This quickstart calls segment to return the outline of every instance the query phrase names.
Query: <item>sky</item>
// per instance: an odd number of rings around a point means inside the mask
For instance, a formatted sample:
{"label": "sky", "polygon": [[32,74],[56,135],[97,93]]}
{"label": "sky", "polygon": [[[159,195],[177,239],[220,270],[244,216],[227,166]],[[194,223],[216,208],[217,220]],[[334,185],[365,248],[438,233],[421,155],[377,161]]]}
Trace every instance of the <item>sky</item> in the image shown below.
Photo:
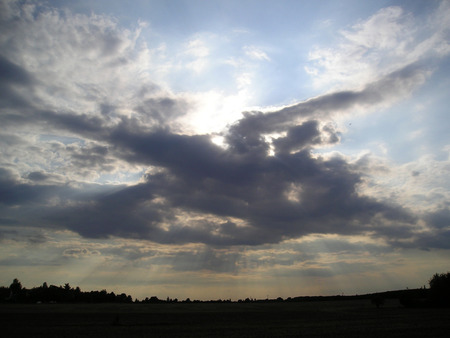
{"label": "sky", "polygon": [[145,1],[91,0],[18,1],[0,0],[0,275],[0,285],[7,286],[17,277],[25,287],[71,284],[85,291],[102,289],[131,295],[135,298],[222,299],[266,298],[366,293],[426,286],[433,273],[450,271],[450,123],[448,99],[450,84],[450,1],[251,1],[199,1],[195,0]]}

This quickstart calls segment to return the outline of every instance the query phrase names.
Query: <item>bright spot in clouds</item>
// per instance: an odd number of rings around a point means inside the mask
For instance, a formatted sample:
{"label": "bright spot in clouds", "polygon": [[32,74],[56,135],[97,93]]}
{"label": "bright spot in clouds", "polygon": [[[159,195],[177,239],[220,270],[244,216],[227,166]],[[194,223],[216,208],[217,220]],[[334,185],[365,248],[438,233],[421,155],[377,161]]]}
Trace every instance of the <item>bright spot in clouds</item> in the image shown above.
{"label": "bright spot in clouds", "polygon": [[46,3],[0,0],[0,199],[1,283],[8,286],[16,276],[27,287],[68,282],[84,289],[104,289],[131,294],[135,297],[226,299],[372,292],[424,285],[434,272],[446,272],[450,256],[450,175],[448,99],[450,60],[450,6],[448,1],[326,2],[216,1],[137,1],[130,4],[119,1],[58,1]]}

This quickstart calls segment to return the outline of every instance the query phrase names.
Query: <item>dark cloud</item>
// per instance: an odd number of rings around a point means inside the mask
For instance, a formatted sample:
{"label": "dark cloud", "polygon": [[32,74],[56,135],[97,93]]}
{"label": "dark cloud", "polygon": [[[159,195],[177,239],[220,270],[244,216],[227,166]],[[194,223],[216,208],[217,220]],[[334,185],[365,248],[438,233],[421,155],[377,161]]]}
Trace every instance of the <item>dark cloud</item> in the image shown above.
{"label": "dark cloud", "polygon": [[133,125],[133,121],[125,121],[112,129],[107,139],[126,160],[144,164],[149,164],[167,168],[179,175],[190,175],[192,179],[195,177],[202,178],[217,175],[224,174],[227,168],[220,168],[217,163],[227,163],[226,159],[221,157],[227,154],[219,147],[212,143],[209,136],[203,135],[196,135],[190,136],[171,133],[169,130],[159,130],[146,132]]}
{"label": "dark cloud", "polygon": [[212,271],[222,273],[236,273],[238,270],[238,265],[241,260],[241,254],[236,252],[222,251],[214,250],[210,248],[204,248],[197,250],[181,251],[162,257],[159,259],[152,260],[157,264],[158,260],[161,264],[169,262],[175,271]]}
{"label": "dark cloud", "polygon": [[[17,231],[11,230],[5,230],[1,229],[0,232],[0,243],[3,241],[11,238],[11,234],[13,236],[15,236],[17,235]],[[13,220],[8,219],[0,218],[0,224],[1,226],[5,226],[14,225],[16,222]]]}
{"label": "dark cloud", "polygon": [[7,84],[13,84],[18,85],[27,86],[31,85],[34,81],[32,76],[24,69],[6,58],[0,54],[0,86]]}
{"label": "dark cloud", "polygon": [[113,158],[109,153],[109,147],[95,144],[90,144],[83,147],[72,145],[67,146],[66,149],[71,159],[71,165],[77,169],[82,171],[86,169],[102,171],[104,172],[113,171],[115,167],[116,158]]}
{"label": "dark cloud", "polygon": [[108,247],[102,248],[102,254],[107,255],[112,255],[115,257],[120,257],[126,260],[131,261],[133,265],[137,261],[143,260],[147,261],[149,258],[153,257],[159,253],[157,249],[150,249],[146,246],[126,245],[120,245],[122,246]]}
{"label": "dark cloud", "polygon": [[[323,118],[332,112],[360,104],[372,104],[379,100],[385,100],[394,83],[398,85],[417,75],[418,69],[390,74],[387,79],[368,86],[360,92],[341,92],[322,96],[297,105],[266,114],[259,112],[245,113],[242,119],[230,127],[225,137],[228,147],[224,149],[212,143],[209,135],[178,135],[169,129],[148,125],[135,118],[122,118],[115,122],[106,117],[48,111],[40,111],[35,116],[35,121],[90,139],[93,143],[83,147],[67,146],[74,167],[105,167],[114,158],[159,168],[157,173],[149,171],[144,182],[107,194],[84,195],[87,199],[72,206],[49,207],[42,215],[41,223],[72,230],[86,237],[107,237],[112,235],[121,237],[144,238],[163,243],[177,243],[198,242],[216,245],[228,245],[273,243],[314,233],[357,234],[372,232],[376,236],[409,237],[416,219],[400,206],[389,205],[358,193],[357,188],[362,181],[362,174],[340,157],[322,158],[311,153],[311,147],[338,141],[339,135],[330,124],[321,125],[317,117]],[[45,199],[63,192],[56,186],[34,186],[2,179],[2,204],[19,205]],[[146,101],[146,113],[161,121],[168,109],[169,117],[184,107],[183,103],[168,99]],[[270,142],[264,135],[284,131],[286,136],[273,140],[275,156],[269,156]],[[28,177],[37,181],[45,174],[31,173]],[[198,215],[194,221],[182,213]],[[293,125],[300,118],[304,121]]]}
{"label": "dark cloud", "polygon": [[426,213],[423,217],[423,219],[429,227],[428,231],[420,231],[415,234],[413,242],[395,242],[395,245],[408,248],[415,247],[419,247],[424,250],[435,249],[450,249],[450,209],[447,207],[443,207],[434,211]]}
{"label": "dark cloud", "polygon": [[[313,148],[339,142],[339,132],[330,122],[334,114],[360,107],[374,107],[397,99],[422,82],[427,70],[419,64],[412,64],[358,90],[329,93],[273,112],[247,112],[224,132],[225,148],[212,143],[210,135],[186,135],[174,131],[173,120],[189,111],[191,103],[163,92],[148,82],[136,87],[135,101],[126,107],[126,116],[119,114],[120,106],[109,102],[101,92],[108,90],[81,78],[73,85],[77,88],[60,92],[75,99],[55,109],[56,101],[46,104],[33,100],[31,95],[25,99],[17,87],[31,87],[46,81],[52,83],[52,77],[33,80],[39,72],[32,72],[0,55],[0,85],[4,90],[0,95],[0,102],[5,109],[0,116],[1,125],[18,129],[26,127],[34,130],[34,134],[51,134],[57,137],[77,137],[83,142],[58,147],[73,170],[82,173],[86,171],[112,172],[119,161],[149,167],[142,181],[132,186],[114,186],[73,183],[56,183],[43,168],[26,170],[25,180],[5,169],[0,169],[0,206],[5,219],[18,220],[24,224],[39,227],[45,226],[72,230],[85,237],[100,238],[111,236],[146,239],[162,243],[183,243],[196,242],[214,245],[255,245],[278,242],[311,234],[364,234],[401,239],[412,237],[417,218],[399,205],[389,204],[361,194],[357,189],[363,181],[362,169],[338,156],[322,157],[312,153]],[[111,65],[118,60],[124,64],[133,58],[127,48],[130,41],[116,29],[112,21],[93,20],[87,31],[77,29],[83,24],[70,22],[62,18],[71,33],[57,48],[66,48],[77,55],[86,55],[89,62],[98,58]],[[20,45],[18,38],[10,42],[12,51]],[[62,53],[62,58],[73,59],[72,53]],[[82,98],[85,105],[74,104],[77,98]],[[3,137],[3,141],[14,142],[18,140]],[[57,94],[59,88],[48,87]],[[437,218],[429,221],[440,224]],[[57,12],[50,14],[59,17]]]}
{"label": "dark cloud", "polygon": [[274,112],[264,114],[261,112],[246,112],[241,120],[230,128],[230,134],[229,141],[232,145],[236,137],[245,137],[253,142],[257,139],[259,135],[285,131],[292,126],[294,122],[320,118],[325,119],[337,112],[350,111],[355,108],[362,107],[375,107],[390,101],[397,100],[413,90],[417,85],[423,82],[428,70],[425,66],[419,63],[413,63],[387,75],[383,78],[367,85],[363,89],[351,91],[340,91],[319,96]]}
{"label": "dark cloud", "polygon": [[53,191],[52,187],[32,185],[17,181],[12,172],[3,168],[0,168],[0,205],[17,206],[25,205],[29,203],[41,203],[51,197],[57,195],[57,191]]}
{"label": "dark cloud", "polygon": [[157,206],[152,205],[151,201],[154,197],[151,191],[145,185],[137,185],[132,187],[122,188],[118,191],[104,192],[100,192],[79,198],[80,203],[75,206],[51,208],[46,214],[42,215],[41,221],[59,227],[63,227],[74,231],[86,237],[95,238],[103,238],[113,235],[120,237],[137,238],[149,238],[156,225],[163,220],[163,211],[159,210]]}
{"label": "dark cloud", "polygon": [[77,247],[79,248],[73,248],[65,249],[62,256],[66,257],[77,258],[81,258],[90,256],[95,255],[100,255],[100,252],[97,250],[92,250],[87,248],[81,247]]}
{"label": "dark cloud", "polygon": [[[61,128],[74,133],[94,138],[100,137],[104,132],[104,127],[107,127],[105,122],[100,116],[91,116],[87,114],[63,113],[51,111],[41,111],[33,117],[37,123],[43,123],[55,128]],[[97,134],[97,137],[93,136]]]}
{"label": "dark cloud", "polygon": [[[336,143],[339,139],[336,133],[331,126],[325,126],[320,132],[318,120],[309,120],[300,125],[288,128],[286,137],[281,137],[274,140],[273,143],[277,153],[288,153],[292,151],[297,151],[303,148],[325,143]],[[327,133],[329,134],[327,138],[324,137]]]}
{"label": "dark cloud", "polygon": [[425,234],[421,234],[412,244],[406,243],[401,243],[402,246],[410,248],[411,247],[418,247],[425,250],[434,249],[450,249],[450,230],[446,229],[444,229],[437,231],[433,231]]}
{"label": "dark cloud", "polygon": [[437,229],[441,229],[450,228],[450,210],[448,207],[444,207],[432,212],[430,212],[424,217],[428,224],[434,228]]}
{"label": "dark cloud", "polygon": [[[399,237],[409,235],[408,228],[415,220],[408,212],[397,206],[390,206],[358,194],[356,189],[362,178],[344,159],[337,157],[326,159],[312,156],[308,149],[293,153],[280,152],[275,156],[263,155],[258,147],[245,153],[232,147],[225,150],[213,144],[207,136],[189,136],[173,134],[166,130],[143,133],[138,130],[134,132],[126,125],[122,124],[111,131],[108,137],[127,159],[160,167],[162,171],[155,174],[149,173],[144,182],[108,195],[97,196],[75,207],[63,207],[47,216],[46,221],[75,231],[86,237],[106,237],[110,235],[148,239],[163,243],[201,242],[216,245],[228,245],[272,243],[313,233],[355,234],[375,231],[380,235],[395,235]],[[296,132],[295,139],[310,140],[320,136],[316,121],[304,123]],[[179,212],[196,213],[201,216],[214,215],[215,219],[192,220],[180,218]],[[405,225],[399,229],[383,225],[383,219],[389,224],[393,222]],[[299,135],[302,130],[307,134],[303,139]],[[288,149],[287,140],[282,149]],[[242,224],[237,223],[231,219],[241,220]]]}
{"label": "dark cloud", "polygon": [[34,81],[33,77],[28,71],[1,55],[0,56],[0,107],[4,109],[12,107],[17,108],[26,108],[30,106],[29,98],[25,97],[17,90],[25,87],[31,89],[35,81]]}
{"label": "dark cloud", "polygon": [[0,145],[1,145],[6,148],[8,148],[16,146],[25,143],[22,139],[16,135],[7,133],[3,133],[1,134],[0,135]]}
{"label": "dark cloud", "polygon": [[159,97],[153,98],[153,97],[145,100],[138,106],[134,108],[135,111],[141,114],[146,122],[157,125],[165,125],[167,121],[170,121],[179,116],[185,114],[187,109],[188,103],[183,100],[166,97]]}
{"label": "dark cloud", "polygon": [[48,242],[48,237],[41,233],[37,233],[37,234],[32,235],[28,237],[28,241],[29,243],[35,245],[39,245]]}
{"label": "dark cloud", "polygon": [[4,217],[0,218],[0,224],[3,225],[13,225],[18,224],[17,220],[10,218],[2,218]]}
{"label": "dark cloud", "polygon": [[46,181],[49,177],[50,176],[45,173],[37,171],[33,172],[32,172],[27,175],[27,178],[32,181],[38,181],[38,182],[42,181]]}

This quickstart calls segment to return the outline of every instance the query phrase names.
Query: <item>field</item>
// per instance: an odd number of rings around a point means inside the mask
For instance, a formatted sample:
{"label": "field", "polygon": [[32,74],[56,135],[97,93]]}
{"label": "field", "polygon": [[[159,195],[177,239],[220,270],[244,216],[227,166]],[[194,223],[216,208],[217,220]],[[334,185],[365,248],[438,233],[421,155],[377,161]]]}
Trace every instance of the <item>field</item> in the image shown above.
{"label": "field", "polygon": [[388,300],[383,307],[378,309],[367,300],[347,300],[339,301],[250,303],[140,304],[0,304],[0,321],[4,337],[447,337],[450,330],[450,309],[413,309],[401,307],[396,300]]}

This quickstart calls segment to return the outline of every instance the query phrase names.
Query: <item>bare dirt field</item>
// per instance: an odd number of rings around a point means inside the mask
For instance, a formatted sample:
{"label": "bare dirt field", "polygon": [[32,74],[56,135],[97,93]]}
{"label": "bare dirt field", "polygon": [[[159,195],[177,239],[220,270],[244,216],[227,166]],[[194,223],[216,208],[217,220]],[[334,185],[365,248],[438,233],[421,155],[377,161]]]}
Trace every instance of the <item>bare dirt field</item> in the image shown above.
{"label": "bare dirt field", "polygon": [[388,300],[382,308],[377,309],[367,300],[347,300],[343,301],[244,303],[142,304],[0,304],[0,322],[4,337],[447,337],[450,330],[450,309],[418,309],[404,308],[395,300]]}

